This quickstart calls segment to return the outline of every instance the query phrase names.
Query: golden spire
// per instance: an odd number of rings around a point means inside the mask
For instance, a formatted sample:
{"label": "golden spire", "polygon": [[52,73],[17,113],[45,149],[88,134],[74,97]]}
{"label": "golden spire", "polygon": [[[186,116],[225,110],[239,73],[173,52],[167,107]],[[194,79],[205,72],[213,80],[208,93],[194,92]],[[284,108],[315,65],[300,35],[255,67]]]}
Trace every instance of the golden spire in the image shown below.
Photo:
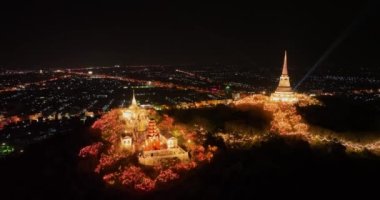
{"label": "golden spire", "polygon": [[288,75],[287,62],[287,53],[285,50],[284,63],[283,64],[282,75]]}
{"label": "golden spire", "polygon": [[280,77],[279,85],[276,91],[291,91],[290,82],[288,74],[287,63],[287,52],[285,51],[284,61],[283,66],[282,73]]}
{"label": "golden spire", "polygon": [[133,94],[131,106],[137,106],[137,102],[135,97],[135,93],[133,89]]}

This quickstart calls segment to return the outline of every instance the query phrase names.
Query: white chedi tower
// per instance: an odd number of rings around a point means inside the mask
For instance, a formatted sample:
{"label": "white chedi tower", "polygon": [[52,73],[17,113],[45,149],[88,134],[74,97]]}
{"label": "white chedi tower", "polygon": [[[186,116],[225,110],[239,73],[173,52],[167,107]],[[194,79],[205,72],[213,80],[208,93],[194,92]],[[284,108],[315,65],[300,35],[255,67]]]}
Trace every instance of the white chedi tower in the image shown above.
{"label": "white chedi tower", "polygon": [[135,97],[135,93],[133,90],[132,100],[130,106],[122,110],[122,119],[125,120],[125,131],[130,135],[132,135],[134,140],[138,139],[138,135],[145,131],[147,127],[147,125],[149,121],[149,114],[148,110],[145,109],[140,107],[137,102]]}
{"label": "white chedi tower", "polygon": [[138,108],[137,102],[135,97],[135,93],[133,89],[133,94],[131,104],[129,108]]}
{"label": "white chedi tower", "polygon": [[282,71],[282,75],[281,73],[279,84],[275,92],[271,94],[270,99],[272,101],[277,102],[281,102],[294,103],[298,101],[298,100],[293,91],[290,84],[290,79],[288,74],[287,63],[287,55],[285,50],[285,52],[284,61]]}

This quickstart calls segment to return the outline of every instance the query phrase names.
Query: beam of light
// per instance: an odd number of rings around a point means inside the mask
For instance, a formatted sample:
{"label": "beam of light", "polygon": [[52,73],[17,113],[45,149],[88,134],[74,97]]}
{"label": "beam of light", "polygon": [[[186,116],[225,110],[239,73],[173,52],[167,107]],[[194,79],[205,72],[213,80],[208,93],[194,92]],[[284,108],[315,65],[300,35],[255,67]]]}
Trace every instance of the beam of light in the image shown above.
{"label": "beam of light", "polygon": [[367,15],[363,15],[368,12],[369,6],[368,4],[360,13],[360,15],[344,30],[334,42],[322,55],[317,61],[309,70],[303,77],[296,85],[294,88],[295,91],[314,71],[331,53],[334,49],[340,45],[356,27],[361,23],[362,23],[366,16]]}

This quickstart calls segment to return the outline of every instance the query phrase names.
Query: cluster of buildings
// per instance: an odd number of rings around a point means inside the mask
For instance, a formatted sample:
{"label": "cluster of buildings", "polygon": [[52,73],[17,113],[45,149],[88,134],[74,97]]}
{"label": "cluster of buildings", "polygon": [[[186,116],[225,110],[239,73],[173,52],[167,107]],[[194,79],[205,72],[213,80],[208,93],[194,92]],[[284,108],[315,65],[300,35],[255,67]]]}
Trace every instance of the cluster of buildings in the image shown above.
{"label": "cluster of buildings", "polygon": [[149,110],[139,106],[133,92],[132,102],[130,106],[122,110],[122,119],[125,123],[125,127],[124,132],[120,133],[120,145],[122,149],[132,152],[138,152],[138,159],[141,164],[148,165],[154,165],[160,162],[161,159],[176,158],[182,161],[186,161],[189,160],[189,154],[179,146],[177,138],[173,137],[166,138],[160,131],[156,125],[155,119],[150,118]]}
{"label": "cluster of buildings", "polygon": [[[137,103],[134,92],[133,93],[131,104],[128,108],[123,109],[122,114],[122,118],[125,122],[125,128],[124,132],[120,134],[120,145],[122,149],[134,152],[138,151],[138,161],[144,165],[154,165],[160,162],[161,159],[168,158],[177,158],[182,161],[189,160],[189,154],[179,146],[177,138],[173,137],[168,138],[162,135],[156,125],[155,120],[150,118],[149,111],[147,109],[140,107]],[[295,93],[290,86],[290,79],[288,73],[286,51],[285,54],[282,72],[278,86],[274,93],[271,93],[270,100],[275,102],[294,103],[298,101]]]}
{"label": "cluster of buildings", "polygon": [[[138,161],[144,165],[154,165],[160,162],[161,159],[172,158],[176,158],[182,161],[189,160],[189,154],[179,146],[177,138],[173,137],[167,138],[161,134],[159,129],[157,128],[155,120],[149,117],[149,110],[141,107],[137,104],[134,92],[130,106],[122,111],[122,118],[125,122],[125,128],[124,132],[120,134],[120,144],[121,148],[134,152],[138,151]],[[284,62],[280,79],[279,84],[275,92],[270,95],[270,100],[274,102],[293,103],[297,102],[298,100],[295,93],[291,87],[287,67],[287,56],[285,51]]]}

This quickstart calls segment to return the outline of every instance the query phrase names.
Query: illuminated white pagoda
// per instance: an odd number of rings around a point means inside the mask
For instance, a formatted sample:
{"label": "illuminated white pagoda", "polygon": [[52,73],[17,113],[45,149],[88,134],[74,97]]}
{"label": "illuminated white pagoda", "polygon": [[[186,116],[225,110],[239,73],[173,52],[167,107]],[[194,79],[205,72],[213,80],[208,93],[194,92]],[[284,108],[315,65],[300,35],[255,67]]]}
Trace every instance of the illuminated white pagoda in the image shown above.
{"label": "illuminated white pagoda", "polygon": [[138,108],[137,102],[135,97],[135,93],[133,89],[133,94],[131,104],[129,108],[131,109],[136,108]]}
{"label": "illuminated white pagoda", "polygon": [[145,130],[146,131],[149,120],[149,115],[147,110],[142,108],[138,105],[136,100],[134,90],[132,99],[131,104],[128,108],[123,109],[122,114],[122,118],[125,122],[126,127],[125,132],[126,134],[134,136],[133,137],[133,139],[137,139],[138,135],[142,134]]}
{"label": "illuminated white pagoda", "polygon": [[281,73],[279,84],[275,92],[271,94],[270,99],[272,101],[277,102],[281,102],[294,103],[298,101],[298,100],[293,91],[290,84],[290,79],[288,75],[287,62],[287,55],[285,50],[285,52],[284,61],[282,71],[282,75]]}

